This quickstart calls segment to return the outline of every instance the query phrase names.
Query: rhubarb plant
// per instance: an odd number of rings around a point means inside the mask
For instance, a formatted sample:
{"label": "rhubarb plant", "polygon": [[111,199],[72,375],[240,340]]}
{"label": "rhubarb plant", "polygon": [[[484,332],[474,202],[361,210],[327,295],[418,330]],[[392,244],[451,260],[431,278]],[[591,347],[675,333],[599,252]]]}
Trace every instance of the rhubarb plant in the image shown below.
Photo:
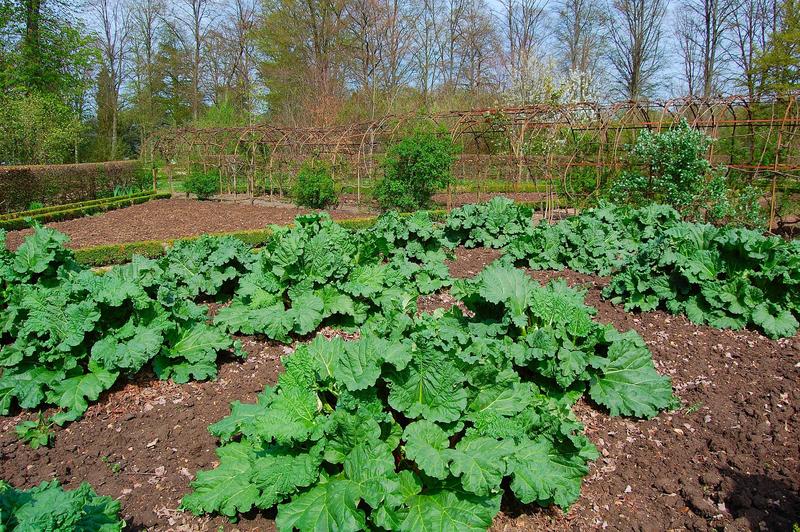
{"label": "rhubarb plant", "polygon": [[181,506],[197,514],[217,512],[232,517],[255,508],[277,508],[277,527],[282,530],[374,529],[411,530],[434,527],[438,530],[484,530],[490,526],[506,490],[520,502],[569,507],[579,496],[581,482],[597,452],[570,408],[585,393],[616,415],[650,417],[673,403],[670,381],[656,372],[648,349],[635,333],[621,333],[592,321],[592,310],[583,304],[583,295],[558,283],[543,288],[512,267],[495,265],[474,280],[455,285],[471,313],[466,315],[457,307],[394,321],[390,334],[377,335],[367,326],[356,341],[318,337],[283,359],[285,370],[274,387],[267,387],[255,404],[233,403],[230,415],[209,427],[220,443],[217,468],[199,472]]}

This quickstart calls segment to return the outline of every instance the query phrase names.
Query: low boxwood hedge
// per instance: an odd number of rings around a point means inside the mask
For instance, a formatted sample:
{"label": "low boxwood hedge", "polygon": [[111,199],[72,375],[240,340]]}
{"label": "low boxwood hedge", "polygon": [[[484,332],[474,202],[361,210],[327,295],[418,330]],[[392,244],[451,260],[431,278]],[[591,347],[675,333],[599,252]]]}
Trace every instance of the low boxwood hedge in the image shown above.
{"label": "low boxwood hedge", "polygon": [[63,211],[103,204],[153,195],[157,193],[155,190],[147,190],[132,194],[94,199],[80,202],[56,205],[49,206],[31,210],[12,212],[13,213],[0,214],[0,221],[20,218],[30,217],[52,212]]}
{"label": "low boxwood hedge", "polygon": [[143,203],[156,199],[162,199],[171,197],[171,193],[164,193],[152,194],[148,195],[118,200],[112,202],[95,204],[63,210],[48,212],[32,216],[27,216],[23,218],[15,218],[4,220],[0,220],[0,229],[4,229],[8,231],[23,229],[29,227],[33,221],[43,224],[79,218],[85,216]]}

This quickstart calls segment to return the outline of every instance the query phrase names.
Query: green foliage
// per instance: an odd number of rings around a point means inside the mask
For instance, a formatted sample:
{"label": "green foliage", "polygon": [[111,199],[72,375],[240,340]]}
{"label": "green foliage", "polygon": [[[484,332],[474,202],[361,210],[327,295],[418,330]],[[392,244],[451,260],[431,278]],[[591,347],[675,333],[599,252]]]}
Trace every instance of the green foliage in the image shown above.
{"label": "green foliage", "polygon": [[743,227],[751,229],[761,229],[767,227],[767,214],[760,204],[764,196],[764,192],[753,186],[745,186],[741,190],[729,191],[730,203],[730,207],[727,214],[727,221],[729,225]]}
{"label": "green foliage", "polygon": [[629,157],[632,165],[646,168],[645,175],[636,170],[629,170],[623,173],[614,181],[607,195],[614,200],[635,206],[642,206],[655,203],[670,205],[690,219],[703,219],[709,221],[722,220],[728,213],[728,187],[722,169],[714,171],[705,156],[713,139],[691,126],[683,119],[676,127],[663,132],[643,131],[630,151]]}
{"label": "green foliage", "polygon": [[383,163],[384,176],[377,186],[375,196],[383,209],[397,209],[403,211],[411,211],[428,206],[433,193],[446,187],[452,179],[451,168],[458,152],[447,131],[421,127],[388,148]]}
{"label": "green foliage", "polygon": [[532,224],[532,208],[515,204],[513,200],[503,197],[496,197],[487,203],[466,205],[452,210],[449,215],[445,224],[445,232],[448,240],[452,246],[463,245],[468,248],[479,247],[486,247],[499,248],[504,246],[514,238],[525,233]]}
{"label": "green foliage", "polygon": [[[682,120],[675,128],[662,132],[655,133],[644,129],[630,153],[633,162],[646,166],[649,176],[640,179],[638,185],[632,191],[651,200],[670,205],[680,210],[689,207],[703,187],[706,177],[711,172],[711,166],[705,156],[712,139],[702,132],[690,126],[686,120]],[[626,192],[626,190],[615,190],[611,193]]]}
{"label": "green foliage", "polygon": [[103,391],[109,389],[121,374],[135,372],[151,362],[157,375],[183,383],[192,377],[200,379],[216,376],[216,353],[235,347],[228,335],[206,323],[206,309],[192,302],[197,295],[215,296],[222,291],[230,277],[241,272],[252,259],[249,249],[234,240],[207,241],[202,239],[179,247],[158,262],[135,256],[130,264],[115,268],[103,275],[97,275],[77,265],[72,252],[63,247],[67,237],[48,228],[37,228],[14,253],[5,252],[1,274],[3,320],[0,325],[0,414],[7,415],[15,399],[21,408],[35,408],[44,403],[63,408],[52,419],[59,424],[78,418]]}
{"label": "green foliage", "polygon": [[155,191],[149,190],[147,191],[135,192],[128,195],[111,197],[64,204],[45,206],[38,202],[31,202],[26,210],[0,214],[0,221],[17,218],[32,217],[46,213],[92,206],[98,204],[102,204],[145,196],[153,195]]}
{"label": "green foliage", "polygon": [[182,293],[194,298],[201,296],[229,296],[235,289],[241,276],[248,271],[256,259],[249,246],[240,240],[231,236],[222,236],[216,237],[204,235],[196,239],[177,241],[160,262],[164,271],[164,275],[181,287]]}
{"label": "green foliage", "polygon": [[208,199],[219,192],[219,173],[215,171],[204,172],[196,169],[191,171],[184,181],[184,187],[187,193],[195,194],[198,199],[203,200]]}
{"label": "green foliage", "polygon": [[[490,525],[506,489],[521,502],[567,507],[577,499],[588,460],[598,456],[570,408],[583,393],[615,415],[650,417],[672,404],[670,380],[657,374],[646,346],[635,333],[623,333],[595,322],[580,293],[559,282],[542,287],[511,265],[494,264],[473,280],[456,282],[451,292],[463,305],[418,316],[416,298],[451,284],[444,262],[445,227],[436,225],[427,211],[405,216],[391,212],[356,234],[333,222],[326,213],[300,216],[293,227],[270,227],[271,237],[258,255],[237,239],[205,237],[177,244],[158,261],[140,258],[98,276],[78,265],[60,233],[40,227],[16,252],[0,252],[4,318],[0,326],[0,407],[6,414],[15,402],[24,409],[52,403],[63,410],[52,418],[56,424],[75,419],[121,376],[151,365],[157,376],[181,382],[215,376],[217,352],[237,348],[228,333],[260,334],[283,342],[310,334],[326,324],[359,333],[357,341],[315,339],[284,360],[285,369],[276,387],[265,390],[255,405],[233,403],[231,416],[211,426],[222,442],[219,468],[199,473],[182,505],[196,513],[217,512],[232,516],[252,509],[277,507],[280,529],[319,527],[321,515],[330,527],[412,529],[433,524],[446,530],[483,529]],[[651,220],[670,216],[651,209],[631,217],[629,232],[649,235],[656,229]],[[211,324],[197,300],[233,298],[219,309]],[[37,426],[20,427],[33,436]]]}
{"label": "green foliage", "polygon": [[472,281],[459,282],[454,291],[474,314],[467,317],[458,308],[415,316],[413,309],[391,317],[390,337],[366,323],[357,341],[318,337],[283,360],[286,372],[260,395],[256,404],[233,403],[230,416],[212,425],[209,431],[220,439],[218,468],[199,472],[181,506],[197,514],[217,512],[230,516],[276,506],[278,529],[392,529],[483,530],[490,526],[506,487],[520,502],[569,507],[579,495],[581,480],[588,472],[587,462],[599,455],[570,409],[585,390],[614,414],[650,417],[672,403],[670,380],[657,374],[646,346],[635,333],[622,334],[591,320],[594,310],[583,305],[583,295],[558,282],[542,288],[518,269],[494,265]]}
{"label": "green foliage", "polygon": [[505,249],[505,259],[535,269],[550,269],[559,270],[566,266],[578,272],[608,275],[624,265],[640,246],[680,220],[679,214],[669,206],[654,205],[638,209],[620,208],[609,205],[602,205],[598,208],[585,210],[578,216],[568,218],[555,224],[550,224],[544,221],[535,226],[529,226],[524,233],[512,241]]}
{"label": "green foliage", "polygon": [[770,36],[766,47],[755,60],[755,70],[764,80],[764,90],[785,94],[800,87],[800,2],[796,0],[783,0],[779,19],[779,28]]}
{"label": "green foliage", "polygon": [[732,227],[717,228],[707,225],[680,221],[679,213],[670,207],[657,204],[635,210],[605,205],[554,224],[542,223],[531,228],[508,245],[502,260],[536,269],[561,269],[565,266],[582,273],[614,276],[603,294],[616,303],[624,303],[626,310],[638,309],[647,311],[662,307],[674,313],[685,313],[693,322],[706,323],[718,328],[738,328],[754,326],[771,337],[792,336],[797,327],[798,311],[797,286],[800,280],[797,242],[788,242],[776,237],[766,237],[755,231]]}
{"label": "green foliage", "polygon": [[148,193],[144,194],[137,194],[126,197],[95,200],[67,208],[51,207],[14,217],[0,218],[0,228],[8,230],[15,230],[29,227],[33,223],[47,223],[68,220],[138,204],[145,203],[152,200],[168,198],[172,195],[166,193],[162,194]]}
{"label": "green foliage", "polygon": [[708,225],[681,223],[665,231],[663,236],[643,245],[604,289],[604,295],[617,303],[624,303],[626,309],[652,310],[661,306],[674,313],[684,313],[692,322],[709,324],[715,327],[739,329],[748,326],[754,326],[772,338],[792,336],[796,333],[800,314],[800,246],[797,241],[788,242],[776,237],[765,237],[754,231],[732,228],[716,228]]}
{"label": "green foliage", "polygon": [[[216,322],[231,332],[258,333],[279,341],[288,341],[291,334],[306,335],[324,323],[345,326],[362,325],[378,308],[386,312],[398,305],[402,308],[413,305],[419,293],[428,293],[447,285],[449,277],[444,262],[445,255],[441,250],[415,251],[412,245],[410,254],[393,252],[385,243],[390,222],[379,223],[382,228],[356,237],[350,232],[332,221],[327,213],[299,216],[292,228],[273,226],[274,235],[261,252],[250,273],[244,276],[230,306],[217,313]],[[412,218],[398,218],[407,228],[393,226],[392,231],[407,234],[432,229],[432,222],[426,230],[417,228],[425,222]]]}
{"label": "green foliage", "polygon": [[52,423],[44,417],[43,413],[39,413],[37,421],[32,420],[20,422],[15,428],[18,439],[30,445],[31,449],[37,449],[40,447],[48,447],[52,444],[53,434],[51,429]]}
{"label": "green foliage", "polygon": [[120,503],[110,497],[97,495],[88,483],[84,483],[74,490],[63,490],[57,481],[43,482],[38,486],[27,490],[18,490],[0,479],[0,529],[7,530],[32,531],[117,532],[121,531],[126,523],[119,517]]}
{"label": "green foliage", "polygon": [[82,133],[82,126],[69,107],[56,96],[47,94],[32,93],[23,95],[7,95],[0,98],[0,159],[6,163],[19,164],[48,164],[69,162],[73,160],[73,148]]}
{"label": "green foliage", "polygon": [[336,204],[338,200],[330,165],[320,160],[309,160],[303,164],[298,174],[293,193],[297,205],[319,209],[323,209]]}

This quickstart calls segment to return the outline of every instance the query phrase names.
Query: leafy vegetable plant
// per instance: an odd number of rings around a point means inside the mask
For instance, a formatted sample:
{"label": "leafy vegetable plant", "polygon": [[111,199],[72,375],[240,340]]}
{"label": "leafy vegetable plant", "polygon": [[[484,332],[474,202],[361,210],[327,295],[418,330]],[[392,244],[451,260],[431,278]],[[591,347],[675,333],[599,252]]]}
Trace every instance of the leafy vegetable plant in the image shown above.
{"label": "leafy vegetable plant", "polygon": [[661,306],[674,313],[682,313],[695,323],[707,323],[715,327],[739,329],[749,325],[754,326],[772,338],[792,336],[796,333],[800,314],[800,244],[796,241],[787,242],[777,237],[765,237],[755,231],[731,228],[716,228],[709,225],[681,223],[664,232],[663,236],[641,247],[636,255],[614,277],[603,293],[614,302],[624,304],[626,310],[652,310]]}
{"label": "leafy vegetable plant", "polygon": [[533,269],[562,269],[566,266],[578,272],[609,275],[624,264],[635,252],[639,245],[653,238],[665,229],[677,223],[680,218],[678,212],[669,207],[656,205],[637,209],[621,208],[610,205],[604,205],[594,209],[589,209],[576,216],[551,224],[543,221],[538,225],[530,227],[506,247],[507,258],[518,264],[524,264]]}
{"label": "leafy vegetable plant", "polygon": [[29,490],[19,490],[0,480],[0,529],[7,530],[30,531],[116,532],[121,531],[126,523],[119,517],[120,503],[109,497],[97,495],[88,483],[84,483],[75,490],[62,490],[57,480],[43,483]]}
{"label": "leafy vegetable plant", "polygon": [[486,203],[465,205],[451,211],[445,225],[445,230],[447,238],[453,246],[462,244],[468,248],[485,246],[486,247],[499,248],[504,246],[515,237],[526,234],[532,224],[532,208],[518,205],[512,200],[504,197],[498,196]]}
{"label": "leafy vegetable plant", "polygon": [[588,387],[591,398],[618,414],[650,417],[672,403],[670,381],[656,373],[648,349],[635,333],[622,334],[592,321],[581,294],[559,283],[542,288],[517,269],[498,265],[455,287],[475,316],[467,317],[457,308],[419,316],[391,317],[392,326],[379,331],[366,324],[358,341],[318,338],[284,359],[285,370],[275,387],[268,387],[254,404],[233,403],[230,416],[209,427],[220,440],[218,468],[199,473],[182,505],[195,513],[217,512],[230,516],[256,508],[278,507],[277,524],[280,530],[360,529],[377,528],[412,530],[434,527],[438,530],[484,530],[491,524],[506,490],[522,502],[567,507],[577,499],[587,463],[598,454],[569,408]]}
{"label": "leafy vegetable plant", "polygon": [[[419,214],[407,219],[392,214],[378,222],[377,227],[354,238],[353,234],[332,221],[326,212],[298,217],[293,228],[274,227],[274,237],[260,254],[250,273],[241,278],[240,285],[231,304],[217,314],[215,322],[229,331],[263,335],[286,343],[292,335],[307,335],[323,324],[357,327],[399,301],[415,301],[418,293],[428,293],[449,284],[448,271],[443,262],[445,255],[440,249],[435,250],[425,243],[434,227]],[[395,239],[402,239],[407,246],[398,250]]]}
{"label": "leafy vegetable plant", "polygon": [[44,417],[43,413],[39,413],[37,421],[30,420],[21,422],[15,427],[15,431],[19,439],[24,442],[29,444],[32,449],[37,449],[40,447],[48,447],[52,444],[53,434],[51,429],[52,423]]}
{"label": "leafy vegetable plant", "polygon": [[[110,388],[122,373],[134,373],[151,362],[158,376],[186,383],[191,377],[201,379],[216,376],[216,353],[235,347],[232,339],[222,330],[206,323],[206,308],[192,302],[191,295],[216,291],[225,276],[226,260],[216,260],[226,252],[210,253],[207,265],[186,261],[187,249],[181,248],[164,259],[164,268],[157,262],[137,257],[128,265],[117,267],[100,276],[75,264],[71,251],[63,247],[66,237],[48,228],[38,228],[13,254],[7,253],[3,270],[5,293],[0,324],[0,414],[8,414],[14,400],[23,408],[34,408],[42,404],[52,404],[64,409],[52,418],[58,424],[77,419],[102,392]],[[183,266],[177,274],[173,268],[178,262]],[[216,268],[222,268],[224,273],[215,275]]]}

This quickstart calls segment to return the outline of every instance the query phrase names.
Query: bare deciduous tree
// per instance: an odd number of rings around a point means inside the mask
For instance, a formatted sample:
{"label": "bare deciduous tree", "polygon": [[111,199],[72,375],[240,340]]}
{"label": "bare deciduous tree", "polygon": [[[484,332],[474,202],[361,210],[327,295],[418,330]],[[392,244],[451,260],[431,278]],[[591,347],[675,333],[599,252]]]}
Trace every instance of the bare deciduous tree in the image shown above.
{"label": "bare deciduous tree", "polygon": [[739,0],[737,4],[732,11],[730,19],[729,38],[731,42],[731,59],[737,71],[733,77],[732,81],[734,85],[744,88],[751,98],[760,94],[764,81],[761,77],[761,73],[755,67],[755,62],[762,50],[767,48],[769,36],[777,29],[780,18],[780,0]]}
{"label": "bare deciduous tree", "polygon": [[502,30],[504,34],[504,75],[507,87],[514,87],[513,92],[522,98],[518,103],[530,103],[527,96],[539,92],[533,88],[538,85],[540,76],[540,66],[547,63],[541,56],[543,52],[540,46],[551,36],[546,26],[547,12],[547,0],[501,0],[501,12],[497,15],[502,18]]}
{"label": "bare deciduous tree", "polygon": [[621,94],[632,100],[639,99],[652,93],[658,72],[662,65],[664,57],[663,32],[663,23],[667,9],[666,0],[613,0],[610,9],[612,14],[609,34],[612,45],[610,60],[613,72]]}
{"label": "bare deciduous tree", "polygon": [[158,35],[161,29],[164,12],[164,5],[163,0],[131,0],[130,4],[131,18],[131,48],[133,65],[132,72],[132,89],[134,101],[142,113],[140,117],[140,138],[142,143],[159,121],[158,112],[155,103],[157,89],[156,70],[156,59],[158,44]]}
{"label": "bare deciduous tree", "polygon": [[584,101],[592,91],[602,69],[602,57],[606,50],[607,17],[602,6],[598,0],[560,0],[556,6],[557,11],[556,38],[561,68],[578,80],[577,98]]}
{"label": "bare deciduous tree", "polygon": [[722,80],[722,70],[725,58],[724,54],[725,34],[730,26],[729,22],[735,7],[733,0],[684,0],[679,5],[677,20],[676,34],[684,65],[684,71],[690,95],[698,95],[709,97],[719,91]]}
{"label": "bare deciduous tree", "polygon": [[191,50],[191,81],[192,85],[191,106],[193,120],[197,120],[203,97],[200,91],[203,62],[204,58],[202,52],[205,40],[217,17],[216,0],[180,0],[171,14],[170,27],[176,37],[187,51]]}

